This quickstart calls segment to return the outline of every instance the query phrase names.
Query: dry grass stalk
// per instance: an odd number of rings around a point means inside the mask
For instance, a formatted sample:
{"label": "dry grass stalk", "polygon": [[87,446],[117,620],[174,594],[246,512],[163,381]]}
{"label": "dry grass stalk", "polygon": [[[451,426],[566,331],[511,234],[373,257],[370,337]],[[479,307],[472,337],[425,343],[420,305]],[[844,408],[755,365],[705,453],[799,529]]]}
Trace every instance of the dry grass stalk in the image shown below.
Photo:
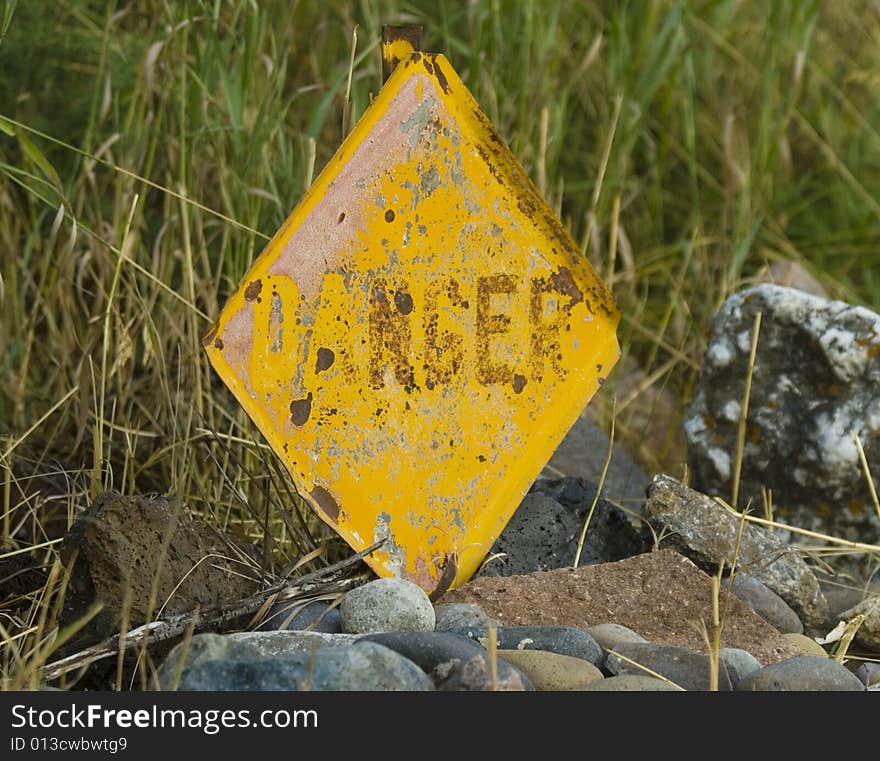
{"label": "dry grass stalk", "polygon": [[762,314],[759,310],[755,315],[751,338],[751,344],[743,397],[740,412],[735,463],[733,477],[731,504],[735,509],[737,507],[745,441],[748,410],[758,342]]}
{"label": "dry grass stalk", "polygon": [[612,400],[612,405],[611,426],[609,434],[609,440],[607,453],[600,479],[593,499],[578,540],[574,561],[572,567],[576,569],[579,564],[585,538],[590,523],[602,491],[613,454],[613,450],[615,429],[615,402]]}
{"label": "dry grass stalk", "polygon": [[615,655],[617,657],[630,664],[635,666],[647,674],[672,686],[681,691],[687,691],[683,687],[659,673],[641,664],[634,660],[629,658],[614,650],[608,650],[609,654]]}

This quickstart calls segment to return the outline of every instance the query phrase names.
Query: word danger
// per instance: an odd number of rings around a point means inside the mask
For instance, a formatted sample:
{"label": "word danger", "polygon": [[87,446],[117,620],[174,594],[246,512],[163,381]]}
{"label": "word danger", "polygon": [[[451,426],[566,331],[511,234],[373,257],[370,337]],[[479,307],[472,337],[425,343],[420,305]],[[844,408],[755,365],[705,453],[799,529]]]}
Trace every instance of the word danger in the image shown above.
{"label": "word danger", "polygon": [[334,272],[325,275],[317,306],[295,300],[296,309],[289,308],[294,295],[285,276],[273,275],[254,302],[254,344],[268,345],[268,372],[280,381],[292,352],[296,359],[296,377],[282,379],[304,389],[337,377],[344,383],[365,383],[375,390],[397,385],[409,391],[474,380],[480,385],[509,384],[519,394],[528,382],[542,382],[548,372],[565,377],[563,335],[570,330],[576,307],[583,304],[578,319],[588,319],[590,307],[567,268],[557,272],[524,278],[505,272],[482,275],[465,282],[464,277],[442,275],[423,282],[383,276],[368,277],[360,281]]}

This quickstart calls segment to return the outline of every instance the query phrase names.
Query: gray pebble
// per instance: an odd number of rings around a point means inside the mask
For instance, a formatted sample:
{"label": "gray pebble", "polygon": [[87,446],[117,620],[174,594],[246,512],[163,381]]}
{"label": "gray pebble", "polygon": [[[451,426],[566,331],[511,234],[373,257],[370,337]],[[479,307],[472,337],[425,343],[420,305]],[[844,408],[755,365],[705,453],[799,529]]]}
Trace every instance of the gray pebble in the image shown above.
{"label": "gray pebble", "polygon": [[582,688],[582,691],[680,691],[676,686],[657,678],[632,674],[615,676],[593,682]]}
{"label": "gray pebble", "polygon": [[[604,653],[594,638],[584,630],[575,627],[555,625],[533,626],[501,626],[496,629],[497,645],[499,649],[518,650],[539,650],[579,658],[587,661],[594,665],[600,665],[604,659]],[[489,630],[481,627],[472,627],[459,632],[480,642],[485,647],[489,646]]]}
{"label": "gray pebble", "polygon": [[[652,676],[644,667],[664,677],[686,690],[710,690],[710,668],[708,654],[673,646],[650,643],[622,643],[606,656],[605,667],[612,675],[632,674]],[[730,665],[722,664],[718,675],[718,691],[730,691],[739,680],[739,674]]]}
{"label": "gray pebble", "polygon": [[500,626],[501,624],[486,614],[478,605],[471,603],[447,603],[435,605],[435,631],[456,631],[464,628],[479,627]]}
{"label": "gray pebble", "polygon": [[737,686],[737,691],[865,691],[865,685],[847,668],[830,658],[813,656],[800,656],[769,665],[744,677]]}
{"label": "gray pebble", "polygon": [[868,689],[876,690],[880,690],[880,663],[872,662],[863,662],[855,671],[856,675]]}
{"label": "gray pebble", "polygon": [[413,663],[392,650],[369,641],[342,648],[325,648],[310,654],[298,653],[281,658],[265,658],[234,660],[206,660],[184,669],[178,686],[178,690],[209,691],[417,691],[433,690],[433,684],[426,674]]}
{"label": "gray pebble", "polygon": [[648,642],[644,637],[631,629],[625,626],[613,623],[603,623],[588,627],[585,631],[593,637],[604,651],[615,648],[618,645],[623,643]]}
{"label": "gray pebble", "polygon": [[206,661],[229,661],[284,658],[329,647],[348,647],[358,639],[354,635],[290,631],[270,631],[243,632],[223,635],[210,633],[196,635],[188,642],[181,642],[169,652],[158,672],[159,680],[165,690],[169,688],[165,685],[171,684],[182,666],[191,667]]}
{"label": "gray pebble", "polygon": [[727,666],[729,672],[738,674],[740,679],[749,674],[762,668],[762,664],[750,653],[740,648],[720,648],[719,655],[721,662]]}
{"label": "gray pebble", "polygon": [[341,616],[338,608],[331,608],[329,603],[315,600],[305,604],[294,602],[282,602],[273,606],[259,626],[259,630],[306,630],[327,633],[342,633]]}
{"label": "gray pebble", "polygon": [[434,609],[426,593],[414,583],[399,578],[382,578],[370,582],[348,592],[340,607],[343,632],[354,634],[399,631],[433,631],[435,627],[435,616]]}
{"label": "gray pebble", "polygon": [[[778,595],[760,581],[747,575],[736,574],[732,588],[733,594],[748,605],[752,610],[782,633],[803,633],[803,624],[792,608]],[[729,586],[729,579],[725,579],[722,583],[725,587]]]}
{"label": "gray pebble", "polygon": [[[437,689],[444,691],[483,691],[492,689],[491,663],[489,655],[482,646],[466,637],[446,632],[388,632],[365,635],[363,640],[379,643],[394,650],[415,663],[433,679]],[[496,662],[497,689],[507,691],[533,690],[534,686],[522,672],[499,657]]]}

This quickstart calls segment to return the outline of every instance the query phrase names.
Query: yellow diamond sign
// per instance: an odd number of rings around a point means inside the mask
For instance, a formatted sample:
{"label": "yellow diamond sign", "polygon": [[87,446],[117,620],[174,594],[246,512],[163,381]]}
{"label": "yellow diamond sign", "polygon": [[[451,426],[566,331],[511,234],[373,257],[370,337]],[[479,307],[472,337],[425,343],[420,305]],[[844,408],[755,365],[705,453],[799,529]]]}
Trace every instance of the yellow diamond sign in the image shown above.
{"label": "yellow diamond sign", "polygon": [[243,279],[204,341],[212,364],[288,468],[299,490],[321,517],[359,551],[384,538],[384,544],[365,559],[379,575],[407,577],[435,596],[471,577],[547,460],[620,356],[615,332],[620,315],[611,296],[443,56],[414,53],[397,67],[354,130]]}

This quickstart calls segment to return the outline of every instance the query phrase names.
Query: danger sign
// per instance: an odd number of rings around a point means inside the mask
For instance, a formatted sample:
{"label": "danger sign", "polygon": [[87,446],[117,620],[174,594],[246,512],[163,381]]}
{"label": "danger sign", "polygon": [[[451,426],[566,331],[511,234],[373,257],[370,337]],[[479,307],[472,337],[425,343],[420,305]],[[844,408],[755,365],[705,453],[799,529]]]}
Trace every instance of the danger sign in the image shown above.
{"label": "danger sign", "polygon": [[244,278],[204,341],[210,361],[289,469],[299,490],[321,517],[359,551],[384,538],[384,545],[366,558],[378,574],[406,577],[436,596],[471,576],[566,432],[617,361],[618,311],[610,294],[490,124],[443,55],[413,54],[396,68],[360,122]]}

